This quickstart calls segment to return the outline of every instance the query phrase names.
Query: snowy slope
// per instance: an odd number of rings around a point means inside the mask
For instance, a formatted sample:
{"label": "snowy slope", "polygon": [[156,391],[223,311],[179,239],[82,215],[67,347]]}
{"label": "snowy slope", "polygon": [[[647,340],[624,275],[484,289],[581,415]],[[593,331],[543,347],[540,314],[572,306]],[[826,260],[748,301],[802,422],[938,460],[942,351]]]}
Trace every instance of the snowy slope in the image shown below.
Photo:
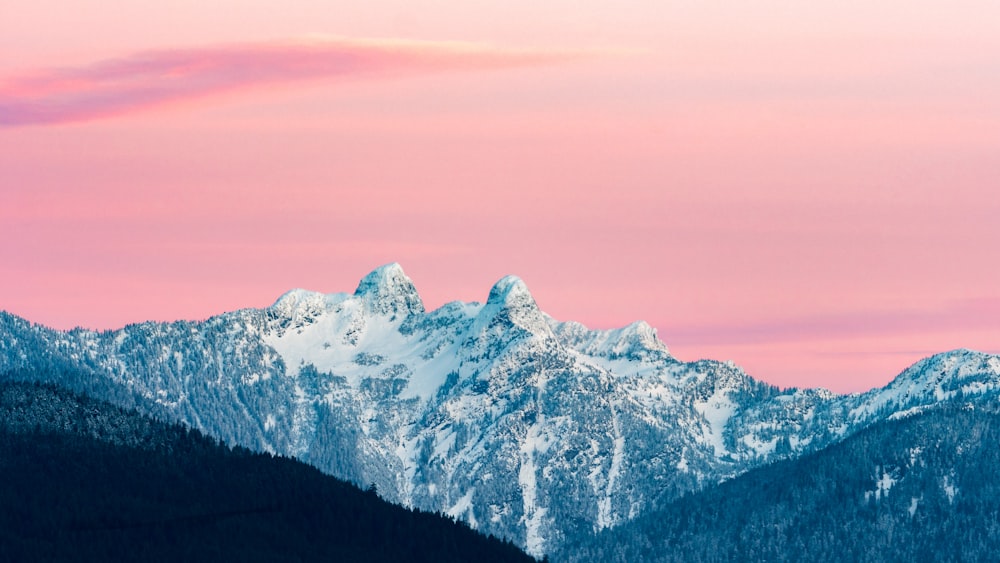
{"label": "snowy slope", "polygon": [[54,331],[0,313],[0,371],[9,377],[38,378],[70,369],[82,375],[65,385],[171,417],[230,442],[297,457],[341,478],[376,486],[383,497],[399,503],[454,515],[482,531],[512,539],[537,556],[581,534],[620,524],[664,502],[767,462],[825,447],[870,424],[942,400],[997,392],[1000,358],[963,350],[931,358],[914,366],[886,388],[844,397],[820,390],[782,391],[757,381],[732,364],[709,361],[686,363],[675,360],[649,325],[639,322],[617,330],[590,330],[578,323],[557,321],[540,311],[523,281],[510,275],[493,286],[485,303],[451,303],[429,313],[400,266],[391,263],[366,276],[353,293],[328,294],[291,290],[268,309],[231,312],[202,322],[145,323],[110,332]]}

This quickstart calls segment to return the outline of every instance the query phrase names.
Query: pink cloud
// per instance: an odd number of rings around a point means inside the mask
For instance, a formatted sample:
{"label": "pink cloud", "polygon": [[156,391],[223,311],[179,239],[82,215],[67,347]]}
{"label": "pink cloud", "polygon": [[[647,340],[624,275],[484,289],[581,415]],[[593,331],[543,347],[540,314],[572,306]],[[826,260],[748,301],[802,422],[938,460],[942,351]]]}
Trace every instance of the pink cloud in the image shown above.
{"label": "pink cloud", "polygon": [[817,315],[747,324],[688,326],[667,328],[672,343],[683,345],[751,345],[811,341],[826,339],[853,339],[895,334],[929,333],[975,329],[986,330],[1000,330],[1000,299],[984,297],[953,302],[948,306],[932,310],[860,311],[842,314]]}
{"label": "pink cloud", "polygon": [[200,99],[205,97],[283,84],[367,75],[392,75],[420,72],[490,69],[552,63],[581,55],[566,52],[513,50],[468,43],[368,40],[318,39],[139,52],[120,58],[100,61],[87,66],[44,70],[0,80],[0,126],[15,126],[62,123],[90,120],[147,110],[157,106]]}

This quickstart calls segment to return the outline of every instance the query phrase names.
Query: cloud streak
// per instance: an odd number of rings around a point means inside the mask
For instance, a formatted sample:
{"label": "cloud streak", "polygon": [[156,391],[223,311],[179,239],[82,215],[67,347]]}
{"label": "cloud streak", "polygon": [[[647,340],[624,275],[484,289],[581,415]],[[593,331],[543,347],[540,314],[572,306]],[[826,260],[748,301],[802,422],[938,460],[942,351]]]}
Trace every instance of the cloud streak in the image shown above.
{"label": "cloud streak", "polygon": [[471,43],[382,40],[353,40],[319,37],[301,40],[139,52],[120,58],[105,60],[85,66],[44,70],[0,80],[0,127],[54,124],[92,120],[139,112],[165,105],[274,86],[313,81],[447,71],[483,70],[549,64],[579,57],[584,53],[506,49]]}
{"label": "cloud streak", "polygon": [[935,333],[965,330],[1000,330],[1000,300],[991,298],[961,300],[939,310],[910,310],[877,312],[863,311],[839,315],[821,315],[741,325],[695,326],[668,328],[664,331],[670,333],[670,343],[681,345],[747,345],[810,341],[829,339],[847,339],[895,334]]}

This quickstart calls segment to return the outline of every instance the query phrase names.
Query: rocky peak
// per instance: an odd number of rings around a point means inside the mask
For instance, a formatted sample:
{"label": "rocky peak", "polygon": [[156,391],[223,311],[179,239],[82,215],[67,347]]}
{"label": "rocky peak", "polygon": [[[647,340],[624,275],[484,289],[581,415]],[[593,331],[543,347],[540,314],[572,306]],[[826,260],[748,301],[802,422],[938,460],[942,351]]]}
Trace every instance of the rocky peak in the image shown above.
{"label": "rocky peak", "polygon": [[344,294],[336,294],[330,295],[302,289],[293,289],[282,295],[269,309],[281,320],[281,327],[299,327],[311,324],[333,307],[336,302],[344,298]]}
{"label": "rocky peak", "polygon": [[404,272],[401,266],[397,263],[392,263],[377,268],[362,279],[354,293],[355,297],[360,298],[365,304],[368,310],[379,315],[404,316],[426,312],[423,303],[412,281]]}
{"label": "rocky peak", "polygon": [[487,301],[487,305],[509,308],[514,307],[531,307],[538,308],[525,283],[519,277],[512,275],[508,275],[499,280],[491,289]]}
{"label": "rocky peak", "polygon": [[637,321],[619,330],[618,337],[611,346],[611,352],[636,359],[640,358],[651,359],[655,357],[663,358],[669,356],[669,351],[667,347],[657,336],[656,330],[644,321]]}
{"label": "rocky peak", "polygon": [[486,303],[480,315],[491,318],[505,317],[513,324],[534,334],[551,334],[551,330],[544,314],[539,308],[525,283],[518,276],[508,275],[498,281],[491,289]]}

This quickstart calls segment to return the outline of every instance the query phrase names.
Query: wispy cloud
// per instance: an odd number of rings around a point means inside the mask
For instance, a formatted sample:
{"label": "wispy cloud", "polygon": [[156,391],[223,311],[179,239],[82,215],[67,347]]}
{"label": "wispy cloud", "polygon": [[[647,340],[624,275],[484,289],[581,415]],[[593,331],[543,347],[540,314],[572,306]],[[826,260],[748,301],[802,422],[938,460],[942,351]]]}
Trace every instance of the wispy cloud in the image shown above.
{"label": "wispy cloud", "polygon": [[819,315],[810,317],[782,319],[765,322],[741,325],[703,326],[668,328],[671,343],[685,345],[731,345],[768,344],[827,339],[847,339],[892,334],[932,333],[963,330],[989,330],[1000,331],[1000,300],[993,298],[981,298],[958,301],[938,310],[908,310],[873,312],[869,311],[838,315]]}
{"label": "wispy cloud", "polygon": [[578,57],[583,53],[506,49],[471,43],[382,40],[353,40],[323,37],[287,41],[140,52],[79,67],[47,69],[0,80],[0,126],[18,126],[62,123],[98,119],[145,110],[158,106],[275,85],[340,78],[427,72],[490,69],[546,64]]}

